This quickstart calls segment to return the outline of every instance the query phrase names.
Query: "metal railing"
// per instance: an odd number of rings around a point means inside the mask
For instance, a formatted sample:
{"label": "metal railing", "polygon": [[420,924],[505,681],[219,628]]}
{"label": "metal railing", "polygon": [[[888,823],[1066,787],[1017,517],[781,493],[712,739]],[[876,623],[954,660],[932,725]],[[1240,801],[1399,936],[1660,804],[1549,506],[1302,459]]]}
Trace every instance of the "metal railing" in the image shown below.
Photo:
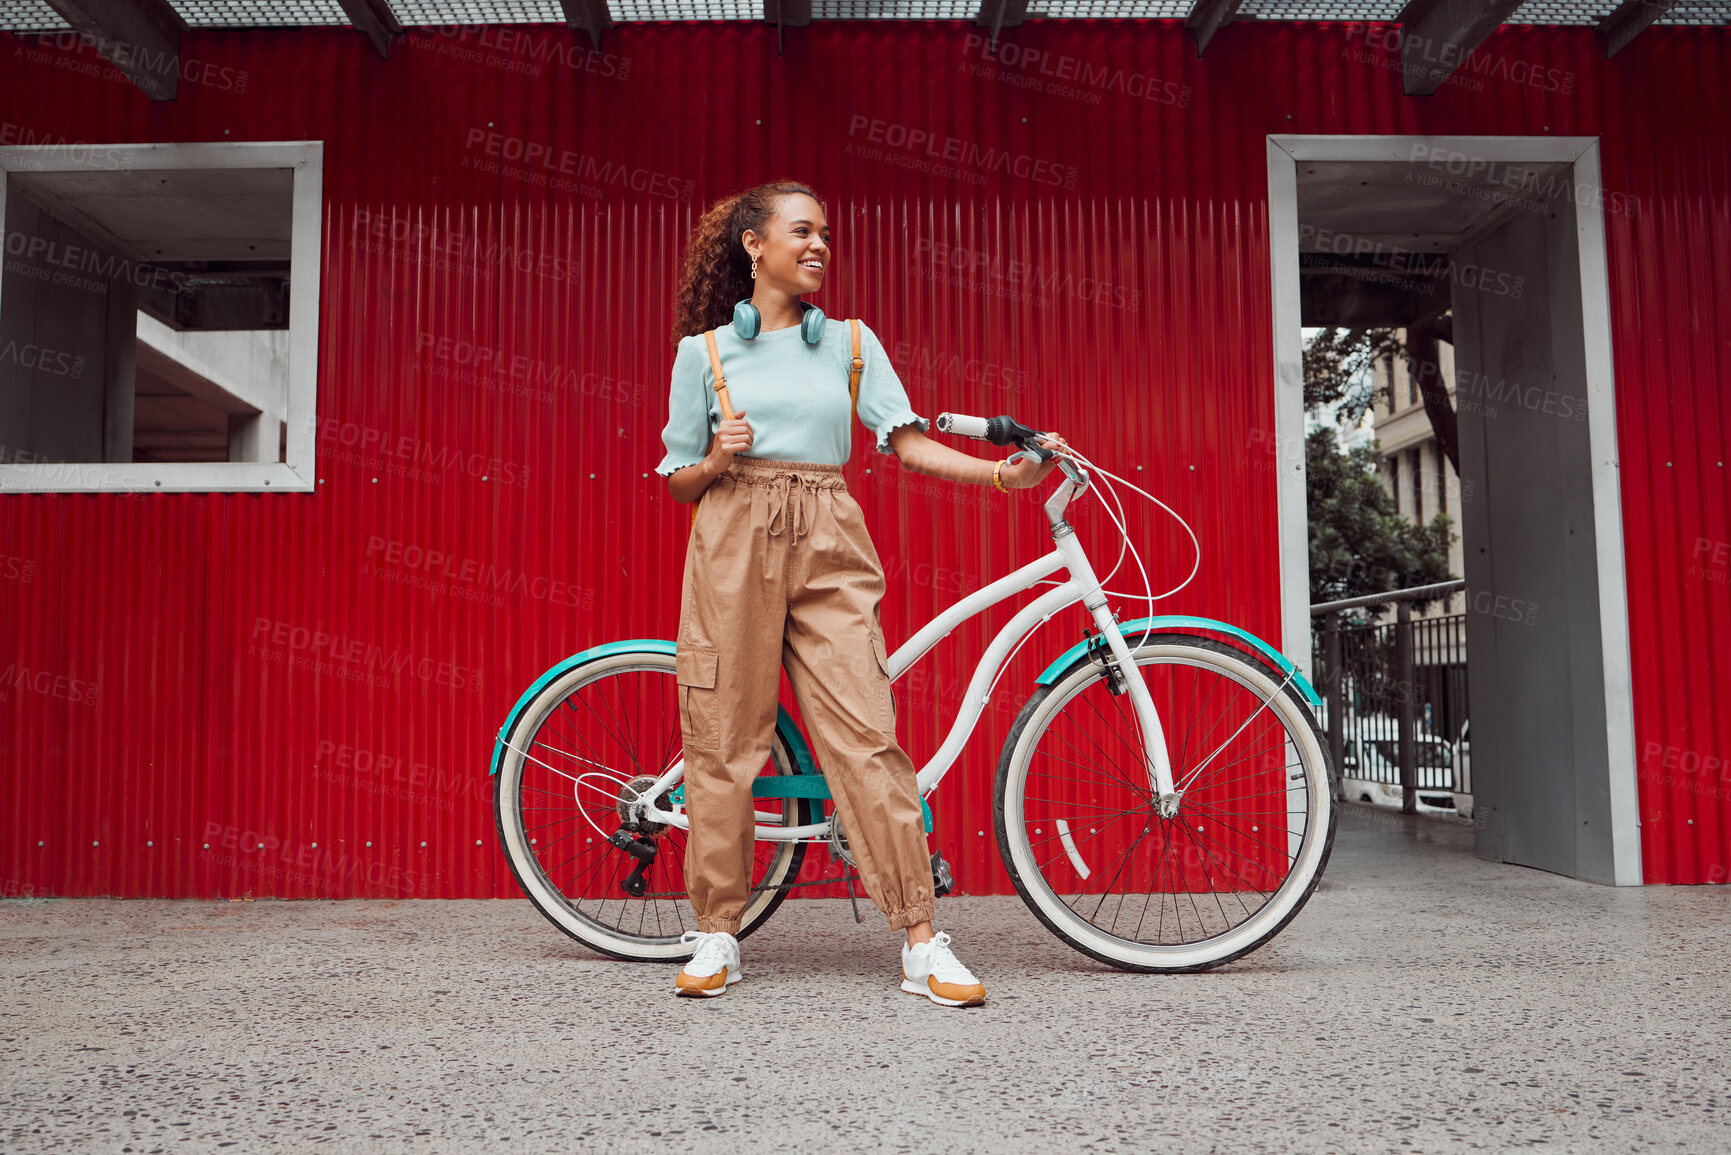
{"label": "metal railing", "polygon": [[[1406,813],[1416,812],[1422,791],[1428,805],[1453,806],[1455,794],[1471,794],[1471,784],[1456,745],[1468,718],[1465,613],[1414,620],[1411,606],[1465,589],[1460,580],[1312,605],[1312,616],[1321,620],[1313,632],[1314,666],[1324,698],[1324,716],[1332,759],[1339,775],[1343,797],[1348,797],[1346,781],[1401,787],[1401,808]],[[1341,612],[1365,606],[1395,604],[1396,622],[1343,626]]]}

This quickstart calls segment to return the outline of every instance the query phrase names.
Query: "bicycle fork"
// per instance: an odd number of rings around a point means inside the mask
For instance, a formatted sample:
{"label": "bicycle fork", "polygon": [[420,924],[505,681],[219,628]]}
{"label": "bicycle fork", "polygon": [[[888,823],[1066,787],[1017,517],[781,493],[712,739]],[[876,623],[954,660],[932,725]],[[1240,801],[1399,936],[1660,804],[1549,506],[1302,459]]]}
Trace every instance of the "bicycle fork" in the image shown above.
{"label": "bicycle fork", "polygon": [[[1073,580],[1085,591],[1081,600],[1098,627],[1110,654],[1109,663],[1123,680],[1142,732],[1146,761],[1145,770],[1161,817],[1172,818],[1177,814],[1181,797],[1175,785],[1164,728],[1148,688],[1108,607],[1106,596],[1087,556],[1070,525],[1061,517],[1062,504],[1055,502],[1048,505],[1056,548],[1063,557]],[[1067,501],[1069,495],[1062,492],[1073,483],[1066,481],[1058,490]],[[1057,513],[1053,513],[1052,504],[1057,504]]]}

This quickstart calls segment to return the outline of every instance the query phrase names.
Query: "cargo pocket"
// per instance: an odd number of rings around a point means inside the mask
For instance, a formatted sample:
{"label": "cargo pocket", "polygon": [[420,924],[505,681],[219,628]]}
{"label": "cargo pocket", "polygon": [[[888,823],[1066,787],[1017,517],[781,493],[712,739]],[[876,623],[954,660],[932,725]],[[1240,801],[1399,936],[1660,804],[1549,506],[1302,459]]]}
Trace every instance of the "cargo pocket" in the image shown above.
{"label": "cargo pocket", "polygon": [[686,747],[713,750],[719,749],[719,714],[716,689],[719,655],[717,647],[680,643],[676,647],[676,670],[683,741]]}
{"label": "cargo pocket", "polygon": [[888,705],[888,724],[893,729],[897,716],[892,690],[886,643],[880,631],[874,627],[871,636],[871,648],[881,675],[882,694]]}

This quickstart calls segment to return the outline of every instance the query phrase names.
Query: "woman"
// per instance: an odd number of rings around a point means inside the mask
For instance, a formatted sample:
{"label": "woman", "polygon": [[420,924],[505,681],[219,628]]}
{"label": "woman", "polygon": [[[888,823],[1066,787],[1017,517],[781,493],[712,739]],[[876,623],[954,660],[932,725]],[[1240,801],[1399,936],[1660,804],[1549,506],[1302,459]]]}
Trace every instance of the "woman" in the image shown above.
{"label": "woman", "polygon": [[[753,842],[752,782],[768,760],[784,664],[809,728],[864,887],[894,929],[905,930],[902,989],[947,1006],[978,1005],[986,990],[950,950],[948,935],[934,932],[933,886],[914,765],[894,739],[894,712],[877,609],[886,587],[879,559],[840,472],[852,444],[847,370],[852,354],[848,324],[812,316],[801,296],[819,290],[834,260],[824,208],[808,185],[782,181],[759,186],[713,204],[696,226],[679,287],[665,458],[658,467],[677,502],[702,502],[688,543],[676,663],[685,764],[684,799],[691,825],[683,870],[698,925],[695,954],[675,982],[679,996],[718,996],[741,977],[737,933],[748,898]],[[1054,463],[983,461],[930,440],[875,334],[863,325],[858,417],[875,435],[877,448],[921,473],[1008,490],[1040,483]],[[735,416],[722,419],[704,333],[712,328]],[[736,303],[747,294],[758,315],[756,334],[733,324]]]}

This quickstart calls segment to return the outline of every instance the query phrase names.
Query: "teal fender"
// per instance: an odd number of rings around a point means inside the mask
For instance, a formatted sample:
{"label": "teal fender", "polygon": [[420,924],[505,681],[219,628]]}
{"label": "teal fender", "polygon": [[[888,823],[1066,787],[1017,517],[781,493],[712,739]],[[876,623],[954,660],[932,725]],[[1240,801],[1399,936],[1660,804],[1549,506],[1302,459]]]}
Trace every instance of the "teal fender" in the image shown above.
{"label": "teal fender", "polygon": [[[503,738],[516,726],[532,700],[550,684],[574,668],[594,660],[623,653],[650,653],[672,655],[676,652],[676,642],[660,639],[636,639],[609,643],[579,652],[557,663],[540,676],[524,693],[513,707],[498,735],[489,773],[496,776],[506,748]],[[777,731],[787,743],[796,760],[798,774],[818,774],[817,766],[801,732],[785,709],[778,707]]]}
{"label": "teal fender", "polygon": [[[1119,629],[1126,638],[1145,632],[1170,631],[1206,631],[1225,634],[1248,644],[1293,681],[1313,709],[1321,709],[1322,701],[1312,685],[1286,656],[1267,642],[1237,627],[1216,620],[1185,615],[1169,615],[1140,619],[1120,624]],[[1085,653],[1086,643],[1078,643],[1045,669],[1036,681],[1039,685],[1051,685]]]}
{"label": "teal fender", "polygon": [[[609,643],[582,651],[555,664],[528,688],[513,707],[497,737],[489,774],[497,775],[506,748],[504,739],[516,726],[532,700],[550,684],[575,668],[591,661],[618,654],[645,653],[672,655],[676,652],[676,642],[660,639],[637,639]],[[754,784],[753,797],[792,797],[812,799],[828,799],[832,797],[802,733],[784,707],[778,706],[776,732],[783,739],[795,759],[797,776],[814,776],[816,781],[805,783],[761,777]],[[926,831],[932,830],[932,812],[922,797]]]}

